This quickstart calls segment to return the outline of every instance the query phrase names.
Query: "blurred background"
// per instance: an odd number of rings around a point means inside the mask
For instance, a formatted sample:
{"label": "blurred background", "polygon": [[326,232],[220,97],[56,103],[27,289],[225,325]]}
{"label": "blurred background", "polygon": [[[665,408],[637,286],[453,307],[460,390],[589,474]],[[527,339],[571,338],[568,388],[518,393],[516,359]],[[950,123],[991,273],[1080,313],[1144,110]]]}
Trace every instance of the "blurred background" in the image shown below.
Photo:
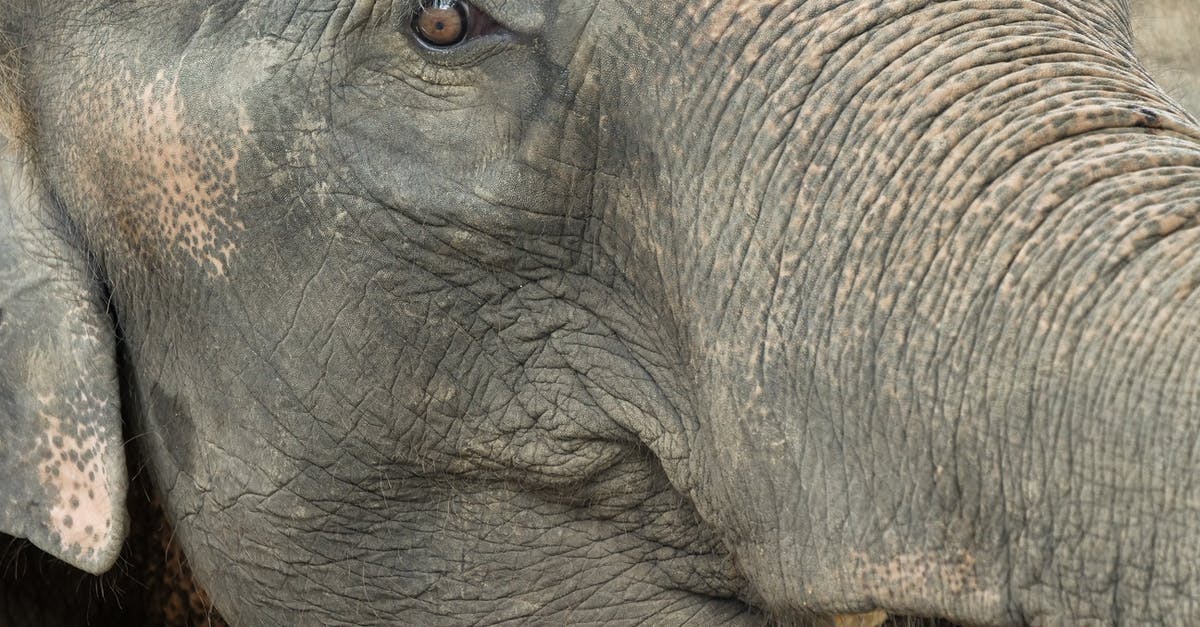
{"label": "blurred background", "polygon": [[1131,7],[1135,44],[1140,58],[1161,86],[1196,117],[1200,120],[1200,0],[1128,0]]}

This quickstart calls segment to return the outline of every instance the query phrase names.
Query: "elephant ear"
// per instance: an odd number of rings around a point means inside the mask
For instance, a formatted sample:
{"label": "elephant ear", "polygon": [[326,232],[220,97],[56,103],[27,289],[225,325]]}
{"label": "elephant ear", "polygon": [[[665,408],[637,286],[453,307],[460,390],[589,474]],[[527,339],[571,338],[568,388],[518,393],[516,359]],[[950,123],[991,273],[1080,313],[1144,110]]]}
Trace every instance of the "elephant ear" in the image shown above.
{"label": "elephant ear", "polygon": [[86,257],[56,231],[49,197],[29,176],[30,169],[4,148],[4,139],[0,135],[0,532],[25,538],[52,555],[84,571],[98,574],[112,567],[127,534],[125,499],[128,481],[122,443],[113,328],[89,273]]}

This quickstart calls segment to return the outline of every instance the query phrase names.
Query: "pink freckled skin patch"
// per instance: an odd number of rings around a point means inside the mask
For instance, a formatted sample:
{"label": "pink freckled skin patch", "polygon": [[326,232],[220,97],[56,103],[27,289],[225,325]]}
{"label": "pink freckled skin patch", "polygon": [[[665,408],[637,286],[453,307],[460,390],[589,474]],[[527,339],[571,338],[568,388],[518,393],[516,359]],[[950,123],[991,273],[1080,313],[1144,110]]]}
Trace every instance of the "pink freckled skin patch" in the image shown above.
{"label": "pink freckled skin patch", "polygon": [[0,373],[6,405],[0,410],[0,532],[24,539],[77,568],[97,574],[108,570],[116,559],[127,532],[127,516],[124,506],[127,482],[122,440],[113,333],[101,299],[95,293],[83,255],[45,229],[51,219],[23,168],[0,165],[0,215],[6,227],[0,229],[0,265],[16,289],[0,295],[4,318],[0,328],[0,345],[4,350]]}
{"label": "pink freckled skin patch", "polygon": [[46,425],[40,446],[39,480],[52,498],[50,510],[50,528],[57,536],[62,554],[76,554],[91,559],[108,547],[113,522],[112,499],[109,490],[109,478],[102,460],[107,457],[101,428],[94,434],[73,433],[64,427],[64,422],[54,416],[42,413],[41,417]]}
{"label": "pink freckled skin patch", "polygon": [[220,234],[241,226],[234,216],[237,199],[237,150],[223,151],[210,139],[201,138],[184,127],[182,106],[176,83],[168,83],[161,73],[157,80],[144,86],[139,101],[142,116],[139,124],[130,129],[128,147],[137,151],[153,149],[156,155],[137,154],[135,161],[148,169],[148,177],[142,181],[149,202],[157,201],[157,207],[147,207],[157,222],[156,227],[164,241],[172,243],[197,263],[208,267],[215,275],[224,275],[229,256],[236,250],[234,243]]}
{"label": "pink freckled skin patch", "polygon": [[872,597],[893,603],[902,603],[905,598],[923,598],[944,590],[954,595],[973,599],[983,606],[994,607],[1000,604],[999,593],[984,583],[977,573],[976,561],[971,555],[964,552],[949,552],[945,555],[928,553],[911,553],[895,555],[886,561],[874,561],[864,553],[854,552],[851,556],[860,589],[870,591]]}
{"label": "pink freckled skin patch", "polygon": [[[210,277],[225,277],[237,249],[236,239],[244,226],[238,215],[238,166],[244,132],[218,132],[204,115],[189,115],[187,100],[178,79],[159,71],[152,79],[138,79],[132,70],[125,70],[64,110],[55,123],[79,134],[77,141],[67,142],[66,155],[72,175],[70,200],[96,228],[100,238],[129,256],[159,267],[199,266]],[[232,124],[239,120],[237,107],[218,105],[217,117],[227,116]]]}

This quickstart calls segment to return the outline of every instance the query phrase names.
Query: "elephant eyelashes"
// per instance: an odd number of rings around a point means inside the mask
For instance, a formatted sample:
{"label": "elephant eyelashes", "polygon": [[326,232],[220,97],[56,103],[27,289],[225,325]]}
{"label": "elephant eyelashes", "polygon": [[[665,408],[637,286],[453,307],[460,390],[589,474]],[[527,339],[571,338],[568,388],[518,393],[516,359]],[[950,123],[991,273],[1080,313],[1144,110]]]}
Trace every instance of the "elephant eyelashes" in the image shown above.
{"label": "elephant eyelashes", "polygon": [[497,30],[498,26],[491,17],[467,3],[459,0],[420,0],[413,17],[412,25],[415,35],[421,43],[430,48],[443,49],[454,47],[474,38],[488,34]]}

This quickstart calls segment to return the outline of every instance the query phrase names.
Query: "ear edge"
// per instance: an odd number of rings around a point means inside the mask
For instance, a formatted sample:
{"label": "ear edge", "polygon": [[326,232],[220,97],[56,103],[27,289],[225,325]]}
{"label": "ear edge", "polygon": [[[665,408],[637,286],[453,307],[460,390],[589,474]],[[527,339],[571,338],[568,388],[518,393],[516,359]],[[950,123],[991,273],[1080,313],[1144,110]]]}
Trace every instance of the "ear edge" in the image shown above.
{"label": "ear edge", "polygon": [[36,546],[79,569],[98,574],[109,569],[118,557],[128,531],[125,501],[128,479],[125,465],[116,373],[114,333],[89,274],[85,256],[49,228],[48,204],[25,167],[9,152],[0,155],[0,324],[0,531],[28,539]]}

